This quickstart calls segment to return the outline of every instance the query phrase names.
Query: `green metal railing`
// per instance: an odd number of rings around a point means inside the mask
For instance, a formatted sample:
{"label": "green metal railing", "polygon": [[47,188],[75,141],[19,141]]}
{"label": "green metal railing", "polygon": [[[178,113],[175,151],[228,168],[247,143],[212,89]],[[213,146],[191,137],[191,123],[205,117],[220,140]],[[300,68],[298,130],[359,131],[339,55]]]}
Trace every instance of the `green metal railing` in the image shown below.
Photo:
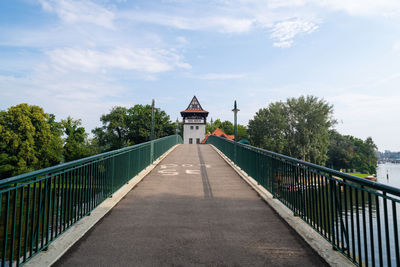
{"label": "green metal railing", "polygon": [[[27,261],[40,251],[46,249],[50,243],[80,219],[90,214],[90,212],[132,178],[152,163],[151,158],[156,159],[176,144],[182,143],[181,136],[173,135],[144,143],[97,155],[6,179],[0,180],[0,252],[1,266],[17,266]],[[155,155],[150,155],[152,150]]]}
{"label": "green metal railing", "polygon": [[207,143],[212,144],[228,157],[238,166],[284,204],[293,211],[294,216],[299,216],[330,243],[334,249],[344,254],[350,261],[359,266],[400,266],[399,229],[400,189],[342,173],[331,169],[276,153],[247,145],[237,144],[237,151],[235,159],[235,142],[216,136],[209,136]]}

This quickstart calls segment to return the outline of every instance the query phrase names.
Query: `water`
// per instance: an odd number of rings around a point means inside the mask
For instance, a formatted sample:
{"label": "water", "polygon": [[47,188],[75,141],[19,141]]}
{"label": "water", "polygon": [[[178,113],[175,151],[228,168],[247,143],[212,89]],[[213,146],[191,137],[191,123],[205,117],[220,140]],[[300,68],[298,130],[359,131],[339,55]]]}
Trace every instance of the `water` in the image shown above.
{"label": "water", "polygon": [[[389,194],[386,203],[386,213],[384,199],[381,192],[372,188],[367,188],[367,192],[351,189],[347,187],[346,191],[338,189],[338,199],[342,203],[340,208],[342,212],[339,220],[334,220],[338,223],[336,233],[340,233],[342,229],[348,233],[348,238],[341,236],[338,237],[339,241],[346,246],[349,245],[350,250],[348,251],[351,257],[361,258],[365,265],[368,261],[368,266],[388,266],[390,261],[391,266],[398,266],[396,255],[395,240],[395,232],[400,237],[400,202],[393,200],[399,198]],[[395,187],[400,189],[400,164],[394,164],[388,163],[379,165],[377,171],[377,182]],[[329,192],[329,186],[327,185],[314,189],[317,196],[322,192]],[[388,231],[386,234],[385,226],[386,222]],[[390,176],[387,180],[387,172]],[[397,212],[394,212],[393,206]],[[378,199],[375,198],[378,194]],[[325,205],[328,205],[326,201]],[[395,230],[397,225],[397,231]]]}
{"label": "water", "polygon": [[[377,182],[395,187],[400,188],[400,164],[388,163],[384,163],[386,164],[379,164],[377,170]],[[387,174],[389,174],[389,179],[387,179]]]}
{"label": "water", "polygon": [[[371,221],[367,220],[365,229],[370,229],[370,223],[372,223],[374,229],[374,233],[372,238],[368,231],[361,233],[360,247],[363,248],[366,240],[368,246],[368,253],[365,251],[360,251],[364,260],[367,256],[370,266],[372,261],[378,264],[378,255],[377,253],[379,249],[378,245],[377,226],[377,207],[380,211],[382,235],[380,239],[382,242],[382,251],[384,255],[383,260],[383,266],[387,266],[388,264],[386,256],[389,249],[390,253],[390,261],[394,267],[398,263],[396,263],[394,235],[393,206],[391,205],[396,205],[397,215],[397,224],[398,234],[400,237],[400,229],[399,225],[400,220],[400,216],[399,212],[400,208],[400,203],[393,204],[393,201],[388,201],[387,212],[389,235],[387,239],[385,237],[383,220],[384,216],[384,207],[382,199],[380,198],[379,207],[376,206],[376,202],[372,200],[371,206],[368,205],[368,201],[365,202],[364,207],[360,201],[357,206],[360,210],[364,208],[368,216],[369,207],[372,211],[372,217]],[[400,188],[400,164],[387,163],[383,164],[379,164],[377,170],[377,182],[383,184],[398,188]],[[375,252],[375,261],[369,250],[373,245]],[[358,214],[360,221],[362,220],[362,215],[360,211]],[[356,251],[355,254],[359,255],[360,253]],[[370,244],[372,240],[374,244]],[[348,230],[351,234],[351,229]],[[351,205],[355,206],[353,202]],[[358,248],[359,244],[355,246]],[[353,214],[357,217],[356,213]],[[388,244],[386,244],[388,238]],[[392,195],[392,197],[397,198]]]}

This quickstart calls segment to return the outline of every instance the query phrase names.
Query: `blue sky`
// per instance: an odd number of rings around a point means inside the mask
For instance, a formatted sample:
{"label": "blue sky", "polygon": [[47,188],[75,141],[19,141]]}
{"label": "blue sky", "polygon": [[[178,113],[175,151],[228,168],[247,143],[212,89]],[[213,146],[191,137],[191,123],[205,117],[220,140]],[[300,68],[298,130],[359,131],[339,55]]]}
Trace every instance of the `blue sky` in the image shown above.
{"label": "blue sky", "polygon": [[130,106],[136,104],[149,104],[154,97],[157,107],[164,109],[174,121],[195,94],[211,117],[232,120],[232,105],[236,98],[240,109],[239,122],[245,124],[254,116],[256,111],[272,102],[302,95],[315,95],[334,105],[335,115],[339,122],[336,128],[339,132],[364,138],[372,136],[379,149],[400,150],[400,1],[396,0],[231,0],[210,0],[196,1],[174,0],[155,1],[91,0],[1,0],[0,5],[0,110],[24,102],[42,106],[46,112],[55,114],[59,120],[70,116],[81,119],[88,131],[100,124],[99,118],[115,105]]}

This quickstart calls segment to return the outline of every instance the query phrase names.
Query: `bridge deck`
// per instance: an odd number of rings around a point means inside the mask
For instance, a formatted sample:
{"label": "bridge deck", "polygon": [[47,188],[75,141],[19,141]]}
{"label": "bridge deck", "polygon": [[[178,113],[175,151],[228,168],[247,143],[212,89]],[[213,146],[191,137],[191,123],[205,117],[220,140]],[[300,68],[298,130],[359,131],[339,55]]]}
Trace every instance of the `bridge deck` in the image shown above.
{"label": "bridge deck", "polygon": [[277,265],[286,266],[320,266],[326,264],[236,173],[209,145],[180,145],[168,156],[104,218],[80,241],[55,264],[59,266],[190,266],[194,265],[211,266]]}

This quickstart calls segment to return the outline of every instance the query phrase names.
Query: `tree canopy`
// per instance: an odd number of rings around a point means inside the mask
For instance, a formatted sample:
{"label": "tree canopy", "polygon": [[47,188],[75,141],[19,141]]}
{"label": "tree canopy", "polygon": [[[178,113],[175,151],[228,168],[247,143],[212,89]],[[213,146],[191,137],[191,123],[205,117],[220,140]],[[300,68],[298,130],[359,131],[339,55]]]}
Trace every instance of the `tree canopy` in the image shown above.
{"label": "tree canopy", "polygon": [[327,166],[338,170],[341,169],[354,169],[359,172],[363,173],[372,174],[376,174],[377,156],[376,158],[375,151],[377,148],[373,141],[371,137],[369,137],[364,141],[361,139],[348,135],[342,135],[337,132],[333,130],[329,134],[330,136],[330,143],[328,153],[328,160],[326,164]]}
{"label": "tree canopy", "polygon": [[266,108],[260,109],[249,123],[248,129],[250,140],[253,145],[304,160],[320,164],[324,164],[327,159],[327,153],[329,145],[329,129],[336,123],[332,117],[333,111],[333,107],[324,100],[313,96],[302,96],[298,98],[290,98],[283,102],[280,101],[272,103]]}
{"label": "tree canopy", "polygon": [[6,111],[0,111],[0,178],[4,178],[39,169],[51,166],[59,163],[62,159],[62,142],[60,126],[54,119],[54,115],[50,115],[44,112],[41,107],[33,105],[24,104],[11,107]]}
{"label": "tree canopy", "polygon": [[[100,119],[103,125],[102,127],[97,127],[92,131],[102,151],[108,151],[144,142],[150,140],[151,120],[151,105],[139,105],[139,104],[130,108],[120,107],[114,107],[108,114],[102,115]],[[157,110],[155,113],[155,127],[154,132],[156,138],[167,136],[175,133],[175,123],[170,122],[170,118],[163,110]]]}
{"label": "tree canopy", "polygon": [[92,145],[88,139],[88,135],[85,131],[85,127],[81,127],[81,119],[75,120],[70,117],[69,116],[66,120],[62,120],[61,123],[65,137],[64,141],[63,152],[64,161],[66,162],[76,160],[82,158],[87,157],[96,153],[96,149],[94,149]]}

